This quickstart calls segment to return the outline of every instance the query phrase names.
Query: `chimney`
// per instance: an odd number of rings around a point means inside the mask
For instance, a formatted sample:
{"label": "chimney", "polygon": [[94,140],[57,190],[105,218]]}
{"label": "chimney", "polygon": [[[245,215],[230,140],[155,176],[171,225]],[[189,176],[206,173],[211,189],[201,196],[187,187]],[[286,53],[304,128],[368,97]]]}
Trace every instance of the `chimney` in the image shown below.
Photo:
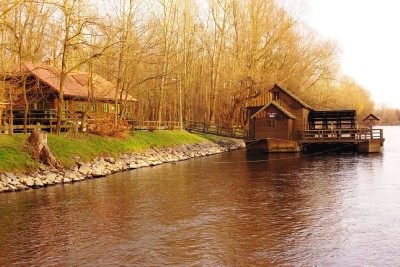
{"label": "chimney", "polygon": [[53,59],[51,57],[47,56],[43,61],[43,64],[46,65],[53,66]]}

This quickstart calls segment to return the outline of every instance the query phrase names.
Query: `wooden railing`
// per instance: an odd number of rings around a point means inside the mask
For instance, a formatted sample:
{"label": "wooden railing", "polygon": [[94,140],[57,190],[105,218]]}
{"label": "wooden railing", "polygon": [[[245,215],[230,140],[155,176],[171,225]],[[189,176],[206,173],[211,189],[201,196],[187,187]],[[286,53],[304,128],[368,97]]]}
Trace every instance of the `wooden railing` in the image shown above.
{"label": "wooden railing", "polygon": [[180,128],[180,122],[174,121],[160,121],[162,122],[156,121],[145,121],[127,120],[127,121],[131,126],[132,124],[132,130],[150,130],[148,131],[157,130],[179,130]]}
{"label": "wooden railing", "polygon": [[[57,118],[57,109],[37,109],[35,110],[29,110],[27,116],[27,123],[26,127],[28,133],[34,130],[46,130],[50,132],[55,130]],[[15,132],[22,132],[24,128],[24,110],[13,110],[13,121],[12,130]],[[72,113],[68,110],[62,110],[62,121],[61,130],[67,130],[73,128],[77,121],[77,116],[71,116]],[[3,116],[2,121],[6,124],[0,127],[0,133],[7,133],[10,131],[9,118],[9,111],[3,112]]]}
{"label": "wooden railing", "polygon": [[[28,133],[33,131],[36,130],[44,130],[50,132],[50,133],[55,132],[56,126],[56,124],[50,125],[46,125],[37,124],[33,125],[26,125],[26,128]],[[14,133],[22,133],[24,128],[24,126],[22,125],[13,125],[12,128]],[[4,126],[0,126],[0,133],[5,133],[6,135],[9,131],[10,130],[9,125],[2,125]],[[62,124],[61,126],[61,130],[64,131],[64,130],[68,130],[74,127],[74,125],[72,124]]]}
{"label": "wooden railing", "polygon": [[383,129],[360,128],[358,129],[342,129],[320,130],[312,130],[302,131],[298,132],[298,139],[301,141],[315,141],[344,140],[342,141],[351,140],[364,140],[377,139],[384,140],[383,133]]}
{"label": "wooden railing", "polygon": [[[27,116],[27,123],[26,128],[28,132],[35,130],[45,130],[51,132],[55,131],[57,119],[57,109],[33,109],[28,111]],[[84,113],[80,111],[72,111],[68,109],[63,109],[61,115],[61,130],[67,130],[71,128],[75,130],[79,127],[82,120],[83,115],[87,116],[86,117],[85,123],[92,123],[100,119],[105,119],[109,118],[114,115],[110,113],[102,113],[98,114],[94,112]],[[13,110],[13,124],[12,128],[14,132],[22,132],[24,128],[24,110]],[[8,125],[10,117],[9,111],[3,111],[2,116],[2,122],[6,125],[0,126],[0,133],[5,133],[10,131],[10,126]]]}
{"label": "wooden railing", "polygon": [[191,121],[186,129],[191,132],[193,132],[192,131],[204,133],[208,133],[216,135],[235,138],[242,139],[248,139],[248,131],[238,127],[229,127],[220,125],[216,125],[208,123],[202,122],[195,122]]}

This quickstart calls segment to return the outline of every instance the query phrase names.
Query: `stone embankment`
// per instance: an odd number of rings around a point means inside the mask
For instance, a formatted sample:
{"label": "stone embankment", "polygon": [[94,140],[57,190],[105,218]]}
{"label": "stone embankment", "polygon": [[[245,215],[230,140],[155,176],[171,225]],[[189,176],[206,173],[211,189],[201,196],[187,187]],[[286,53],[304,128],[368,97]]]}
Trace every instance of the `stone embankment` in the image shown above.
{"label": "stone embankment", "polygon": [[76,182],[88,179],[103,177],[113,173],[145,167],[186,160],[191,158],[200,157],[227,152],[238,149],[244,148],[244,142],[239,140],[222,140],[214,142],[207,142],[192,144],[160,149],[155,148],[146,150],[142,152],[136,152],[121,155],[117,158],[111,157],[101,157],[97,158],[91,162],[81,162],[79,157],[75,157],[76,164],[73,168],[60,170],[43,165],[37,170],[33,172],[25,174],[5,173],[0,173],[0,192],[11,192],[25,190],[32,188],[36,189],[52,185]]}

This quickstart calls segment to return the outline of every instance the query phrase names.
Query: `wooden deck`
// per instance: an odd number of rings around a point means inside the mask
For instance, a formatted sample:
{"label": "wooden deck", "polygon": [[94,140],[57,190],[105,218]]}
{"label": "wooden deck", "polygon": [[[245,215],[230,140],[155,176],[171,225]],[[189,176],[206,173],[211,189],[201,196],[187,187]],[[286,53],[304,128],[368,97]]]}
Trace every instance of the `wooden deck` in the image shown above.
{"label": "wooden deck", "polygon": [[298,133],[298,139],[299,143],[305,144],[316,143],[361,143],[367,140],[377,140],[384,141],[382,129],[361,128],[359,129],[343,129],[321,130],[311,130],[303,131]]}
{"label": "wooden deck", "polygon": [[362,153],[380,153],[384,143],[383,130],[381,129],[362,128],[360,129],[344,129],[322,130],[311,130],[299,132],[299,138],[298,142],[301,146],[303,150],[322,150],[327,149],[334,150],[344,148],[346,147]]}

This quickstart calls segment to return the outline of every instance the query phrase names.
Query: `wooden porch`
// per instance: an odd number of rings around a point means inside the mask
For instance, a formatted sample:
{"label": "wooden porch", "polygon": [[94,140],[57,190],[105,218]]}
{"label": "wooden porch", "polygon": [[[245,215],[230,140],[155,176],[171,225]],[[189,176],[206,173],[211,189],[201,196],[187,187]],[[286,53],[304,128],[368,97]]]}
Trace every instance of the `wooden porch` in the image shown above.
{"label": "wooden porch", "polygon": [[356,129],[343,129],[321,130],[312,130],[302,131],[298,133],[298,142],[304,151],[310,148],[318,150],[323,150],[328,147],[339,149],[345,147],[353,147],[357,152],[372,153],[380,152],[383,146],[385,140],[383,136],[383,129],[361,128]]}
{"label": "wooden porch", "polygon": [[[27,123],[26,128],[28,132],[35,130],[45,130],[51,133],[55,131],[56,127],[57,117],[57,109],[29,109],[27,116]],[[61,116],[62,117],[61,124],[61,131],[67,131],[71,129],[75,130],[80,127],[81,121],[82,123],[83,112],[79,111],[72,111],[68,109],[63,109]],[[24,127],[24,110],[13,110],[12,120],[13,122],[12,128],[14,132],[18,133],[23,131]],[[92,123],[97,120],[106,119],[110,117],[113,113],[90,113],[90,112],[86,114],[85,121],[87,123]],[[5,110],[2,113],[1,121],[3,122],[3,125],[0,125],[0,133],[5,133],[11,130],[9,125],[10,115],[9,111]]]}
{"label": "wooden porch", "polygon": [[298,141],[303,144],[312,143],[346,143],[351,142],[358,143],[363,142],[366,140],[377,140],[384,141],[383,134],[383,129],[360,128],[358,129],[343,129],[321,130],[310,130],[298,132]]}

